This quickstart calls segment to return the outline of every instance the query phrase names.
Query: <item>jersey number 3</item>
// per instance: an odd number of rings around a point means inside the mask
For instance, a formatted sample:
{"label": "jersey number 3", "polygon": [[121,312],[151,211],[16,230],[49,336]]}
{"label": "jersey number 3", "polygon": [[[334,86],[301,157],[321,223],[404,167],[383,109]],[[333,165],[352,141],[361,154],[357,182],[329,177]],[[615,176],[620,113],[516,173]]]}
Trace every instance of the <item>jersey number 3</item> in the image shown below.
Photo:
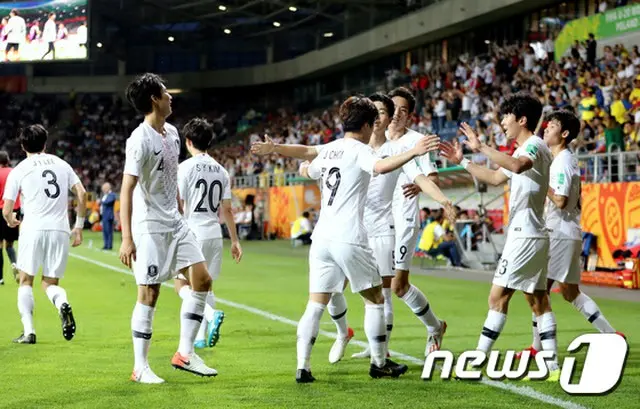
{"label": "jersey number 3", "polygon": [[[208,210],[205,205],[205,201],[208,196],[208,201],[209,207],[213,212],[217,212],[219,208],[223,193],[222,190],[222,184],[220,181],[216,180],[213,181],[209,187],[204,179],[199,179],[196,183],[195,188],[198,189],[203,186],[202,196],[196,207],[193,212],[207,212]],[[219,187],[219,193],[217,202],[217,206],[214,202],[214,187]]]}
{"label": "jersey number 3", "polygon": [[47,197],[52,199],[59,198],[61,190],[57,182],[57,176],[53,171],[49,170],[44,170],[42,173],[42,177],[46,179],[47,184],[51,186],[44,189],[44,191]]}

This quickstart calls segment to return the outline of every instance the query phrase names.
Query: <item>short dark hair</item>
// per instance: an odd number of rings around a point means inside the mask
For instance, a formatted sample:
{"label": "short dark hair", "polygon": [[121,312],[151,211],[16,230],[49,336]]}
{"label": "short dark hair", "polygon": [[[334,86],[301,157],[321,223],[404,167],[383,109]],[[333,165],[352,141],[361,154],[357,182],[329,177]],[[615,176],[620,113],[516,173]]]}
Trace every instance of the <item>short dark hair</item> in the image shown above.
{"label": "short dark hair", "polygon": [[566,145],[569,145],[578,135],[580,131],[580,122],[577,116],[573,113],[567,110],[558,110],[550,113],[546,116],[545,121],[549,122],[555,120],[559,122],[561,127],[561,132],[569,131],[569,134],[565,140]]}
{"label": "short dark hair", "polygon": [[8,166],[10,162],[10,159],[8,153],[5,151],[0,151],[0,165],[3,166]]}
{"label": "short dark hair", "polygon": [[373,125],[378,115],[377,109],[373,103],[369,98],[358,96],[353,96],[344,101],[339,110],[340,118],[343,124],[343,128],[344,132],[359,132],[365,124]]}
{"label": "short dark hair", "polygon": [[32,125],[20,129],[19,134],[19,140],[24,150],[29,153],[38,153],[44,151],[48,137],[48,133],[46,129],[40,124]]}
{"label": "short dark hair", "polygon": [[310,213],[308,211],[304,211],[306,212],[303,212],[302,216],[305,218],[309,218],[310,217]]}
{"label": "short dark hair", "polygon": [[18,10],[14,8],[15,9],[13,9],[9,12],[12,13],[16,15],[17,16],[19,15],[19,11]]}
{"label": "short dark hair", "polygon": [[209,121],[204,118],[193,118],[183,127],[182,132],[184,138],[191,141],[195,148],[203,152],[208,150],[213,143],[215,135],[213,125]]}
{"label": "short dark hair", "polygon": [[388,114],[391,116],[395,115],[394,114],[395,109],[395,105],[392,99],[388,96],[383,93],[379,92],[377,92],[369,96],[369,99],[373,102],[382,102],[387,110]]}
{"label": "short dark hair", "polygon": [[158,75],[151,73],[146,73],[139,76],[128,85],[126,89],[126,97],[130,104],[139,112],[146,115],[153,111],[152,97],[161,98],[163,92],[164,80]]}
{"label": "short dark hair", "polygon": [[416,103],[415,97],[411,91],[405,87],[398,87],[389,92],[388,96],[391,98],[397,97],[401,97],[405,99],[409,104],[409,114],[413,113],[415,109]]}
{"label": "short dark hair", "polygon": [[525,92],[519,92],[506,98],[500,106],[500,113],[503,115],[513,114],[516,118],[517,121],[523,117],[527,119],[526,127],[530,132],[535,132],[537,126],[542,114],[542,105],[539,100],[530,94]]}

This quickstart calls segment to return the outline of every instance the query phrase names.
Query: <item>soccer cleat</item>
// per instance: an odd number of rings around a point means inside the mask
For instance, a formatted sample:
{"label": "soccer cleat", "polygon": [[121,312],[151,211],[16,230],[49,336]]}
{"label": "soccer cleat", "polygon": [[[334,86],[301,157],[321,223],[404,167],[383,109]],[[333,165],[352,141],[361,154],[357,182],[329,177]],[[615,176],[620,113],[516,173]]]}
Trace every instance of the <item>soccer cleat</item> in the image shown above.
{"label": "soccer cleat", "polygon": [[560,369],[559,369],[556,364],[556,369],[551,369],[549,370],[547,378],[538,380],[533,380],[528,377],[528,376],[523,378],[522,380],[525,381],[538,381],[555,382],[559,382],[560,376]]}
{"label": "soccer cleat", "polygon": [[217,343],[219,339],[220,335],[220,328],[224,320],[225,314],[221,311],[217,310],[214,312],[213,319],[208,323],[207,328],[207,342],[206,344],[210,347],[214,347]]}
{"label": "soccer cleat", "polygon": [[176,369],[182,370],[188,372],[201,376],[206,377],[217,376],[218,372],[214,369],[207,366],[204,362],[195,352],[189,357],[181,355],[179,352],[176,352],[173,357],[171,361],[172,366]]}
{"label": "soccer cleat", "polygon": [[429,334],[427,341],[427,344],[425,350],[425,357],[430,353],[437,350],[441,350],[442,341],[447,329],[447,325],[446,321],[440,320],[441,326],[439,331]]}
{"label": "soccer cleat", "polygon": [[350,340],[354,337],[354,333],[353,329],[349,327],[348,329],[348,333],[347,337],[343,338],[337,338],[332,347],[329,354],[329,362],[333,364],[339,362],[344,356],[345,350]]}
{"label": "soccer cleat", "polygon": [[[530,357],[533,358],[537,354],[538,350],[537,350],[532,346],[529,347],[524,350],[526,351],[530,351]],[[515,354],[515,359],[520,359],[524,351],[520,351]]]}
{"label": "soccer cleat", "polygon": [[204,340],[196,340],[194,343],[194,348],[199,349],[204,349],[206,346],[206,344]]}
{"label": "soccer cleat", "polygon": [[71,340],[74,336],[76,329],[76,324],[73,315],[71,307],[68,303],[61,304],[60,312],[60,316],[62,324],[62,331],[63,337],[67,340]]}
{"label": "soccer cleat", "polygon": [[372,363],[370,367],[369,375],[375,379],[386,377],[398,378],[401,375],[405,373],[409,368],[405,365],[401,365],[387,359],[383,367],[379,367]]}
{"label": "soccer cleat", "polygon": [[18,282],[19,284],[19,271],[17,267],[16,263],[12,263],[11,266],[12,269],[12,273],[17,284]]}
{"label": "soccer cleat", "polygon": [[616,331],[615,333],[620,336],[624,338],[626,342],[627,338],[626,335],[619,331]]}
{"label": "soccer cleat", "polygon": [[160,384],[166,382],[162,378],[158,377],[150,368],[147,364],[142,370],[138,371],[134,369],[130,378],[131,381],[144,384]]}
{"label": "soccer cleat", "polygon": [[298,369],[296,375],[296,382],[299,383],[311,383],[315,381],[316,380],[312,375],[311,371],[310,370],[302,369]]}
{"label": "soccer cleat", "polygon": [[34,334],[30,334],[26,335],[23,333],[17,338],[13,339],[12,343],[23,344],[36,344],[36,335]]}

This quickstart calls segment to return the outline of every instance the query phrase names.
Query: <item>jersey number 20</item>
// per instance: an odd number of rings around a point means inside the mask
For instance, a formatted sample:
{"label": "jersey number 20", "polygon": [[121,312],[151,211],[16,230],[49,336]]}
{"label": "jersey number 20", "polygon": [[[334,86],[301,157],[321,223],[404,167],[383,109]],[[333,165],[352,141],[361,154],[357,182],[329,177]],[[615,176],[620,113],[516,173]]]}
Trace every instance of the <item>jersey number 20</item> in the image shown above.
{"label": "jersey number 20", "polygon": [[[222,190],[222,184],[220,181],[216,180],[213,181],[209,187],[205,179],[199,179],[195,184],[196,189],[203,187],[202,196],[196,207],[193,212],[207,212],[208,210],[205,205],[205,201],[208,196],[208,201],[209,207],[213,212],[217,212],[219,208],[223,193]],[[214,187],[219,187],[219,193],[217,203],[217,205],[214,204]]]}

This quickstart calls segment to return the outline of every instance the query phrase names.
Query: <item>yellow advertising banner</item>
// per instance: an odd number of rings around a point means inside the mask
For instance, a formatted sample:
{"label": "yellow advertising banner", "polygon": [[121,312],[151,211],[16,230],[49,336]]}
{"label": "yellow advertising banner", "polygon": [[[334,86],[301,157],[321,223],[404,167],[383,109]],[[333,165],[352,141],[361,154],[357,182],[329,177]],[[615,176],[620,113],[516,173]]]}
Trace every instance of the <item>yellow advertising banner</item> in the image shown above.
{"label": "yellow advertising banner", "polygon": [[320,192],[317,184],[275,187],[269,188],[269,231],[276,234],[279,238],[289,238],[292,223],[306,211],[319,211],[320,205]]}

